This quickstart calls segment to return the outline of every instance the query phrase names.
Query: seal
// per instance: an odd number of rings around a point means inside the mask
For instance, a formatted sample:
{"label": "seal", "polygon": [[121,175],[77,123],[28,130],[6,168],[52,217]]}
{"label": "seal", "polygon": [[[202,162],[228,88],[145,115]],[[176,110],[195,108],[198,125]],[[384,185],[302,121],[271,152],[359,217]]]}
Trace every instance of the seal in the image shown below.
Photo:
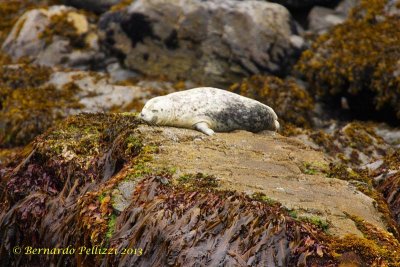
{"label": "seal", "polygon": [[140,114],[140,118],[149,123],[154,125],[169,126],[195,129],[208,135],[212,135],[216,132],[227,132],[235,130],[245,130],[253,132],[259,132],[265,130],[277,131],[279,127],[278,117],[272,108],[255,100],[224,90],[210,87],[200,87],[153,98],[147,101]]}

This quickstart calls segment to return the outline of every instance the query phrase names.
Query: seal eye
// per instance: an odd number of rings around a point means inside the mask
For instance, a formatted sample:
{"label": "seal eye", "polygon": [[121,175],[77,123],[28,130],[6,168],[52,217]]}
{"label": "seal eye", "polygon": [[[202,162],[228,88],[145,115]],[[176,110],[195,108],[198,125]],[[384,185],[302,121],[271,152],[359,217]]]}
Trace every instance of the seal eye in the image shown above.
{"label": "seal eye", "polygon": [[152,110],[153,113],[157,113],[159,111],[157,110]]}

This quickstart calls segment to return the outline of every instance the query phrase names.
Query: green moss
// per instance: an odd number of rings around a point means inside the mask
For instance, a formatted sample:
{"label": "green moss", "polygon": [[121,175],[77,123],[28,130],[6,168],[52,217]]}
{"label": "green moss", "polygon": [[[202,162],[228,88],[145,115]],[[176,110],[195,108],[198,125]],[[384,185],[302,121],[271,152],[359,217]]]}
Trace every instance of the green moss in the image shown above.
{"label": "green moss", "polygon": [[324,219],[317,216],[302,216],[298,217],[298,220],[305,222],[308,222],[316,226],[325,232],[329,229],[330,225],[328,221]]}
{"label": "green moss", "polygon": [[[125,143],[126,149],[125,153],[128,153],[132,151],[133,150],[141,150],[143,147],[142,141],[135,135],[134,134],[130,134],[125,140]],[[151,149],[147,148],[146,147],[146,151],[148,151]]]}
{"label": "green moss", "polygon": [[383,8],[388,1],[382,0],[362,0],[360,6],[354,9],[350,17],[345,23],[338,25],[328,32],[317,39],[309,50],[305,51],[297,65],[297,69],[302,73],[310,84],[310,88],[317,94],[324,97],[335,96],[353,97],[354,101],[359,101],[360,107],[349,107],[352,108],[362,108],[371,112],[370,106],[374,106],[376,110],[385,109],[390,110],[400,118],[400,108],[398,104],[400,100],[400,76],[396,74],[399,70],[400,48],[397,42],[400,38],[400,21],[398,17],[385,15]]}
{"label": "green moss", "polygon": [[269,197],[263,193],[261,192],[255,192],[257,193],[253,193],[251,196],[252,199],[265,203],[271,206],[281,207],[284,208],[281,203]]}
{"label": "green moss", "polygon": [[310,127],[311,115],[314,108],[314,102],[310,95],[293,80],[287,80],[285,81],[273,76],[267,76],[255,75],[250,78],[246,78],[240,83],[235,84],[231,86],[230,90],[240,94],[257,100],[273,108],[282,122],[283,130],[284,134],[289,127],[288,132],[293,125],[301,127]]}
{"label": "green moss", "polygon": [[109,217],[108,222],[108,227],[106,235],[106,239],[109,240],[111,238],[115,231],[117,215],[113,214]]}
{"label": "green moss", "polygon": [[289,216],[295,219],[297,219],[299,216],[297,211],[292,209],[293,210],[287,210]]}

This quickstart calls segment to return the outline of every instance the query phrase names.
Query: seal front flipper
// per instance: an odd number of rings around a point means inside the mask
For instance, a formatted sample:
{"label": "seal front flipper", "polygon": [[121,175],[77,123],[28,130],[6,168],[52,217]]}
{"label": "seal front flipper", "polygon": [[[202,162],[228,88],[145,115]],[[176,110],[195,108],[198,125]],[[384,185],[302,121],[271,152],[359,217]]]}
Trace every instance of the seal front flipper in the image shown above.
{"label": "seal front flipper", "polygon": [[204,133],[205,134],[210,136],[214,134],[214,131],[208,127],[210,126],[205,122],[200,122],[195,124],[194,123],[194,128],[199,131]]}

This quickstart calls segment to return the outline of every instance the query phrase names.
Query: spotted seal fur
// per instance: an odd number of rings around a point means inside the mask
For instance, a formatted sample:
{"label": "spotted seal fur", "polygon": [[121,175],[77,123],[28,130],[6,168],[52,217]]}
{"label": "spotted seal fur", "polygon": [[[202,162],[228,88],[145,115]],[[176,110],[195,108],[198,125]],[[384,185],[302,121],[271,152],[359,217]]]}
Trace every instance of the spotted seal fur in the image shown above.
{"label": "spotted seal fur", "polygon": [[253,132],[259,132],[263,130],[277,131],[279,127],[278,117],[272,108],[255,100],[248,98],[220,89],[209,87],[201,87],[152,98],[146,103],[139,116],[145,121],[151,124],[195,129],[209,135],[214,134],[214,131],[219,132],[227,132],[235,130],[245,130]]}

